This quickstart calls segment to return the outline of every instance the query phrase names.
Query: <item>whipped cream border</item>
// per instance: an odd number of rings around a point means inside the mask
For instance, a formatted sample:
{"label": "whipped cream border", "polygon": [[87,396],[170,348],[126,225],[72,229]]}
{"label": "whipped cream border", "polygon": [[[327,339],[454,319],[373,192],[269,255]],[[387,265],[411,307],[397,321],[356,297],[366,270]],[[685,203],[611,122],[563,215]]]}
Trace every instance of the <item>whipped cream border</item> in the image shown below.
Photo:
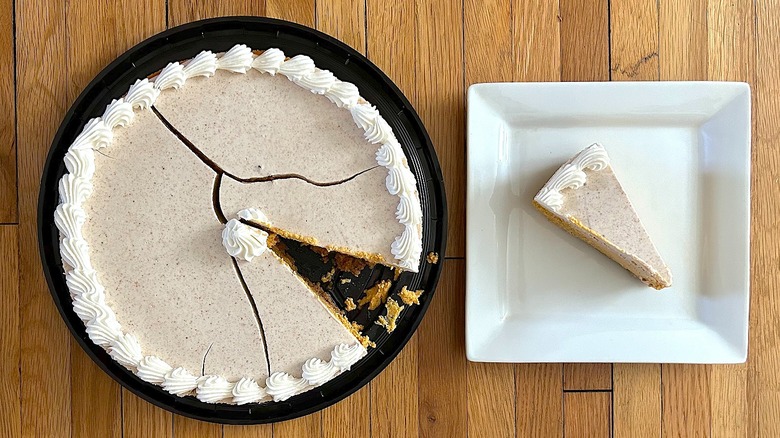
{"label": "whipped cream border", "polygon": [[587,181],[587,176],[584,170],[601,171],[611,164],[607,152],[600,143],[593,143],[579,153],[569,162],[561,166],[553,175],[534,198],[535,201],[558,214],[563,205],[563,194],[560,192],[565,189],[577,189],[583,186]]}
{"label": "whipped cream border", "polygon": [[309,56],[300,55],[287,59],[282,50],[270,48],[257,57],[247,45],[237,44],[221,56],[205,50],[185,63],[171,62],[153,79],[138,79],[128,90],[125,96],[110,102],[102,116],[90,119],[71,145],[64,159],[68,171],[59,182],[60,202],[55,211],[54,221],[61,234],[60,248],[67,285],[73,297],[74,310],[85,325],[87,334],[94,343],[105,348],[113,359],[132,370],[142,380],[162,386],[166,391],[179,396],[194,395],[205,403],[224,402],[242,404],[272,400],[278,402],[323,384],[347,370],[368,353],[360,343],[335,345],[329,362],[314,357],[304,363],[300,379],[282,371],[273,373],[265,380],[265,386],[248,377],[232,382],[221,376],[209,375],[198,377],[181,367],[173,367],[158,357],[145,354],[135,335],[123,332],[114,312],[106,302],[105,290],[90,262],[89,247],[81,232],[87,218],[83,205],[92,193],[92,177],[95,171],[94,151],[110,146],[114,129],[131,123],[136,110],[148,110],[163,90],[183,87],[187,79],[198,76],[211,77],[218,69],[243,74],[252,68],[271,75],[280,73],[299,86],[326,97],[339,107],[349,110],[357,126],[363,129],[368,142],[380,145],[376,153],[377,163],[387,169],[386,185],[389,193],[400,197],[396,217],[405,229],[391,244],[391,252],[402,268],[417,272],[422,254],[422,212],[416,180],[409,167],[407,159],[391,128],[375,107],[360,96],[356,85],[338,80],[330,71],[317,69]]}

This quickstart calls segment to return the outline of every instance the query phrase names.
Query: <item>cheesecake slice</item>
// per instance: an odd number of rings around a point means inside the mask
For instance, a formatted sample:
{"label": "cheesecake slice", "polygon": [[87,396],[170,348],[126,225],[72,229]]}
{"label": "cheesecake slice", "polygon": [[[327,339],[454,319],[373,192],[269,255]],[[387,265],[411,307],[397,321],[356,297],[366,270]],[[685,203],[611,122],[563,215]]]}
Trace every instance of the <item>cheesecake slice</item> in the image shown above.
{"label": "cheesecake slice", "polygon": [[611,167],[608,154],[600,144],[593,144],[579,153],[560,167],[534,198],[534,206],[552,222],[595,248],[619,264],[648,285],[656,289],[662,289],[672,285],[672,276],[670,270],[658,252]]}

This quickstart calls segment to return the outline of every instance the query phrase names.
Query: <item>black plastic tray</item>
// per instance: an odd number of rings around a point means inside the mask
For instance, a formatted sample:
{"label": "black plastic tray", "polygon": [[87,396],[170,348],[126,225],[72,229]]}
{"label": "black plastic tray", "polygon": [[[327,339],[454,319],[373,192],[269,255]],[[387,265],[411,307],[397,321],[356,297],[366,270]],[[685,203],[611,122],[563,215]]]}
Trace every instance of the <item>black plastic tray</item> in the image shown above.
{"label": "black plastic tray", "polygon": [[195,22],[173,28],[148,39],[129,50],[105,68],[86,88],[68,111],[53,141],[43,170],[38,209],[39,246],[45,275],[54,301],[66,324],[88,355],[108,374],[126,388],[147,401],[175,413],[202,420],[230,424],[266,423],[287,420],[311,413],[333,404],[353,393],[382,371],[403,348],[419,324],[431,300],[443,265],[423,262],[418,274],[405,273],[397,281],[397,286],[408,285],[410,289],[425,289],[421,304],[405,309],[397,329],[389,336],[378,326],[368,327],[377,346],[351,370],[324,385],[283,402],[245,405],[206,404],[191,396],[178,397],[140,379],[110,358],[106,351],[89,340],[82,322],[73,311],[70,294],[65,282],[59,250],[59,234],[53,222],[54,211],[58,203],[58,183],[65,170],[63,159],[68,147],[89,119],[100,115],[110,100],[122,96],[135,79],[149,75],[165,66],[167,62],[191,58],[202,50],[225,51],[239,42],[256,49],[279,47],[290,57],[301,52],[313,58],[318,67],[331,70],[339,78],[357,85],[363,97],[374,104],[392,127],[401,143],[418,182],[424,219],[423,258],[431,251],[444,256],[447,226],[446,201],[440,166],[426,130],[410,103],[388,77],[362,55],[338,40],[310,28],[281,20],[253,17],[226,17]]}

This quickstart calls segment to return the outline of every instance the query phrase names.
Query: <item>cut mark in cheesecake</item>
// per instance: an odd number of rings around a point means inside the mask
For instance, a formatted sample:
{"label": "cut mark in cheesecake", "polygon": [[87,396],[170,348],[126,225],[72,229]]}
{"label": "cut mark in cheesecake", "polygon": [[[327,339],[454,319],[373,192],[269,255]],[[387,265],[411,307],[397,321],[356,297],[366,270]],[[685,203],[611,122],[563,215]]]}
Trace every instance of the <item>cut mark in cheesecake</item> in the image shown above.
{"label": "cut mark in cheesecake", "polygon": [[188,139],[174,126],[170,123],[153,104],[151,109],[165,127],[175,136],[209,168],[219,175],[224,175],[242,183],[254,183],[288,179],[298,179],[312,185],[320,187],[326,187],[338,185],[346,183],[363,174],[379,167],[379,164],[360,171],[350,176],[339,180],[322,182],[312,180],[305,176],[294,173],[290,173],[270,175],[259,177],[243,178],[226,171],[204,153],[192,142]]}
{"label": "cut mark in cheesecake", "polygon": [[271,375],[271,365],[269,356],[269,352],[266,335],[260,315],[255,301],[235,258],[236,257],[230,257],[235,271],[252,309],[261,339],[263,344],[268,374]]}

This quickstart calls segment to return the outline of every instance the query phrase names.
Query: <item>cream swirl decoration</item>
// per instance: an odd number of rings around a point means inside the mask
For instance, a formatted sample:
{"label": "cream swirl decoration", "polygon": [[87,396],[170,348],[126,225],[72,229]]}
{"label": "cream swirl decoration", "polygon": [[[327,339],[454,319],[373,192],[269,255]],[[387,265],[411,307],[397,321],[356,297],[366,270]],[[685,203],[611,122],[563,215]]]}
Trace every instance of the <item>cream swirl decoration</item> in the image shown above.
{"label": "cream swirl decoration", "polygon": [[584,170],[600,171],[609,166],[609,158],[604,148],[599,143],[594,143],[579,154],[570,162],[564,165],[557,170],[539,193],[535,196],[534,200],[539,203],[546,206],[555,212],[559,212],[563,204],[563,196],[560,192],[565,189],[577,189],[583,186],[587,180],[587,176]]}
{"label": "cream swirl decoration", "polygon": [[[282,50],[271,48],[256,57],[246,45],[237,45],[221,56],[205,50],[186,63],[171,62],[153,79],[143,78],[135,81],[124,96],[111,102],[101,116],[89,120],[69,148],[63,160],[68,173],[59,181],[60,203],[55,211],[54,222],[60,232],[60,252],[64,265],[66,283],[73,297],[74,312],[84,322],[87,334],[94,343],[105,348],[114,360],[132,370],[142,380],[159,385],[165,390],[178,396],[193,395],[205,402],[255,403],[270,399],[281,401],[326,382],[350,368],[368,353],[360,343],[335,345],[329,362],[314,357],[303,364],[300,378],[284,373],[274,373],[266,379],[264,386],[247,376],[233,383],[221,376],[197,377],[184,368],[172,366],[157,356],[143,354],[143,348],[132,334],[123,332],[114,312],[106,302],[105,290],[90,262],[88,243],[83,239],[82,229],[87,219],[83,205],[92,193],[92,181],[95,171],[95,151],[109,146],[113,138],[112,130],[130,124],[136,111],[149,110],[163,90],[180,88],[191,78],[213,76],[218,69],[245,74],[251,68],[272,75],[280,72],[299,86],[326,97],[337,106],[351,111],[355,123],[364,130],[367,141],[380,145],[376,153],[377,163],[388,170],[387,187],[390,193],[400,197],[396,217],[405,228],[403,234],[396,238],[391,249],[399,264],[410,270],[418,270],[421,253],[422,213],[416,182],[399,143],[388,124],[374,107],[360,97],[357,86],[339,80],[330,72],[316,68],[311,58],[301,54],[287,60]],[[222,233],[226,249],[236,256],[249,260],[266,250],[265,233],[233,219]],[[239,213],[240,218],[268,223],[268,219],[258,209],[247,209]],[[587,167],[598,166],[597,160],[583,161]]]}

